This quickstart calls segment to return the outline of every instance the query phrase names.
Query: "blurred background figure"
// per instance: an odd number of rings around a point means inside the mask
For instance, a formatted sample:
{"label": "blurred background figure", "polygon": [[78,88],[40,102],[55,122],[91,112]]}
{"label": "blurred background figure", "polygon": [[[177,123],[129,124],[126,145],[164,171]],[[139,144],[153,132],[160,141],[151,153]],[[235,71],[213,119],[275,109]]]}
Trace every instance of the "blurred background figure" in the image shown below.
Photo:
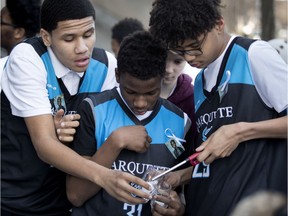
{"label": "blurred background figure", "polygon": [[136,31],[139,31],[144,30],[144,26],[143,25],[138,19],[132,18],[124,18],[114,25],[111,30],[112,30],[112,34],[111,39],[112,37],[111,44],[112,50],[115,55],[116,59],[118,54],[120,44],[125,36],[127,36],[132,33]]}
{"label": "blurred background figure", "polygon": [[282,194],[277,192],[267,191],[260,191],[247,197],[240,201],[232,213],[231,216],[287,216],[287,201],[286,196]]}
{"label": "blurred background figure", "polygon": [[268,41],[273,48],[275,48],[280,55],[286,63],[288,63],[287,48],[287,40],[278,38],[276,38]]}
{"label": "blurred background figure", "polygon": [[[39,18],[40,14],[40,7],[42,3],[42,0],[6,0],[6,6],[1,9],[1,49],[0,70],[0,81],[1,81],[1,77],[4,66],[10,53],[15,45],[16,45],[25,39],[34,36],[39,33],[40,27],[40,22]],[[0,91],[1,89],[1,82],[0,83]]]}
{"label": "blurred background figure", "polygon": [[40,8],[42,0],[6,0],[6,6],[2,8],[1,13],[1,48],[5,49],[8,55],[9,55],[15,45],[27,38],[34,36],[39,32],[40,26],[40,22],[39,18]]}

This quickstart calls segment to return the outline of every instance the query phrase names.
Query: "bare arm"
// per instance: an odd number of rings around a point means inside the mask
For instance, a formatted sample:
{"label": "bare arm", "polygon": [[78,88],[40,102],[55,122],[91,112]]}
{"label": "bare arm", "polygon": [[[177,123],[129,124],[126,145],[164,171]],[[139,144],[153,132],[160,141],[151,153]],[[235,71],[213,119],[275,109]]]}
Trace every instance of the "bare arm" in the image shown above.
{"label": "bare arm", "polygon": [[192,166],[185,168],[180,170],[169,173],[165,176],[165,181],[172,185],[172,188],[175,188],[182,185],[189,183],[191,179],[192,172],[194,167]]}
{"label": "bare arm", "polygon": [[[109,136],[105,142],[90,159],[95,162],[105,167],[110,168],[120,153],[122,149],[129,149],[133,151],[141,153],[146,151],[149,147],[151,140],[143,126],[129,126],[125,127],[122,127],[115,131]],[[66,186],[67,190],[67,194],[68,198],[72,204],[76,206],[80,206],[87,200],[91,197],[95,195],[102,188],[90,182],[73,176],[67,176]],[[144,204],[146,200],[142,200]]]}
{"label": "bare arm", "polygon": [[24,118],[32,141],[35,149],[40,159],[71,175],[86,179],[102,187],[112,196],[123,202],[138,204],[138,203],[142,203],[142,199],[131,197],[131,192],[139,196],[149,199],[148,195],[132,187],[129,183],[133,182],[142,186],[147,187],[149,186],[141,179],[126,173],[121,172],[108,169],[92,161],[85,159],[69,148],[58,141],[55,130],[53,119],[51,115],[41,115],[37,116]]}
{"label": "bare arm", "polygon": [[268,120],[257,122],[239,122],[234,124],[226,125],[222,126],[216,131],[204,142],[195,151],[202,151],[197,158],[200,162],[205,161],[206,164],[211,164],[216,158],[222,158],[230,156],[232,152],[236,149],[238,145],[242,142],[254,139],[263,138],[287,138],[287,116],[286,116],[275,119]]}

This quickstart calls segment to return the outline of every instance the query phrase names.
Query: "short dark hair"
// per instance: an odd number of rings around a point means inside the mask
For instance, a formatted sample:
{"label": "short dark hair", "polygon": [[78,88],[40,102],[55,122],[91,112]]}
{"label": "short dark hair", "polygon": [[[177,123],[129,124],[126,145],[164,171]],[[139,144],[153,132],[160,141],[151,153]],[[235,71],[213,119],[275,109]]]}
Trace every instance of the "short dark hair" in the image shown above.
{"label": "short dark hair", "polygon": [[128,73],[134,77],[143,80],[147,80],[159,76],[163,77],[165,73],[166,61],[167,55],[167,51],[162,42],[153,38],[149,32],[145,31],[138,31],[128,36],[122,41],[118,55],[117,62],[117,68],[119,73]]}
{"label": "short dark hair", "polygon": [[150,13],[149,29],[153,36],[166,42],[166,44],[171,46],[175,46],[180,43],[183,43],[185,39],[189,38],[195,40],[201,35],[211,31],[216,24],[222,17],[221,12],[221,0],[156,0],[152,5],[152,9]]}
{"label": "short dark hair", "polygon": [[35,36],[38,32],[39,34],[40,26],[40,9],[42,2],[42,0],[6,0],[6,6],[9,12],[12,22],[16,27],[20,27],[25,29],[25,35],[26,37],[30,37]]}
{"label": "short dark hair", "polygon": [[136,31],[140,31],[144,30],[143,24],[138,20],[134,18],[123,18],[125,19],[121,20],[112,27],[112,39],[115,39],[120,44],[125,36],[126,36]]}
{"label": "short dark hair", "polygon": [[57,28],[57,26],[58,22],[62,21],[78,19],[86,18],[87,17],[92,16],[95,21],[95,12],[94,8],[92,4],[89,0],[44,0],[44,1],[41,8],[41,16],[40,14],[41,26],[42,28],[49,32],[51,32]]}

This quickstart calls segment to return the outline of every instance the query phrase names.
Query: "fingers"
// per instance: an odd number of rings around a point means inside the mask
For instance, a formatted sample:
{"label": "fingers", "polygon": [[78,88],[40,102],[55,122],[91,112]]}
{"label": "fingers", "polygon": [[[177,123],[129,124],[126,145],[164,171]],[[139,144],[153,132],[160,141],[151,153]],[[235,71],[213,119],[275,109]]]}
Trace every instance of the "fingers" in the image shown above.
{"label": "fingers", "polygon": [[106,179],[104,188],[108,193],[117,199],[123,202],[135,205],[136,204],[143,204],[148,202],[146,201],[152,198],[152,196],[148,193],[144,190],[142,192],[141,187],[147,188],[145,189],[150,190],[150,185],[140,178],[137,177],[127,173],[114,170],[112,171],[111,169],[112,175],[113,178],[108,178]]}
{"label": "fingers", "polygon": [[63,121],[66,122],[75,121],[80,119],[80,115],[78,114],[68,114],[70,115],[65,115],[62,119],[62,123]]}
{"label": "fingers", "polygon": [[69,128],[71,129],[57,129],[57,135],[59,140],[63,142],[72,142],[74,140],[74,136],[76,132],[77,131],[73,128]]}
{"label": "fingers", "polygon": [[204,163],[208,165],[209,164],[210,164],[217,158],[219,157],[215,157],[215,156],[211,154],[211,155],[204,160]]}
{"label": "fingers", "polygon": [[203,142],[199,147],[196,148],[196,152],[200,152],[203,151],[206,146],[206,144],[205,146]]}
{"label": "fingers", "polygon": [[209,151],[206,149],[202,150],[202,152],[197,156],[197,160],[200,162],[202,162],[207,159],[210,155],[210,151]]}
{"label": "fingers", "polygon": [[62,109],[61,109],[57,111],[55,117],[54,115],[54,120],[58,121],[62,121],[61,120],[64,114],[64,110]]}
{"label": "fingers", "polygon": [[117,138],[118,145],[120,145],[122,149],[123,148],[140,153],[143,153],[147,151],[150,146],[151,141],[152,143],[152,138],[149,136],[145,127],[137,125],[138,126],[129,126],[123,127],[115,131],[115,136],[119,138]]}
{"label": "fingers", "polygon": [[[61,117],[61,119],[58,124],[55,122],[55,126],[57,125],[56,129],[57,128],[56,132],[57,132],[58,139],[63,142],[71,142],[74,140],[74,136],[76,132],[76,129],[79,125],[80,114],[71,114],[69,115],[68,115]],[[54,121],[57,121],[60,115],[59,110],[54,118]]]}
{"label": "fingers", "polygon": [[152,142],[152,138],[147,134],[147,142],[150,143]]}
{"label": "fingers", "polygon": [[171,191],[171,193],[169,197],[159,196],[152,197],[158,201],[167,204],[168,206],[167,208],[163,207],[157,203],[153,204],[152,209],[152,215],[155,216],[162,215],[169,216],[167,215],[176,216],[180,216],[184,214],[185,208],[183,204],[182,204],[178,195],[175,191]]}
{"label": "fingers", "polygon": [[142,152],[143,153],[147,151],[150,146],[151,141],[152,143],[152,139],[148,134],[146,140],[144,143],[144,148]]}

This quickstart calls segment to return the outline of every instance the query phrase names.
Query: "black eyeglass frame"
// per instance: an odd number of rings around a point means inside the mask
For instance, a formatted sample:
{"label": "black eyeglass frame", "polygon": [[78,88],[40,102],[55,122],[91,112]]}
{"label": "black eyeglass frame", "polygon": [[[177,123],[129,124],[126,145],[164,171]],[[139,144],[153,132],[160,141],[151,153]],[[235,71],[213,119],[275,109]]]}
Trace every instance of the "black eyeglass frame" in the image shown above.
{"label": "black eyeglass frame", "polygon": [[203,38],[199,44],[199,48],[187,50],[180,50],[173,48],[168,48],[169,51],[175,54],[182,56],[186,55],[195,56],[199,56],[203,54],[202,48],[203,44],[205,41],[207,37],[208,33],[209,32],[205,33],[204,37]]}
{"label": "black eyeglass frame", "polygon": [[18,28],[18,26],[14,24],[3,22],[2,19],[0,24],[3,25],[10,26],[14,28]]}

